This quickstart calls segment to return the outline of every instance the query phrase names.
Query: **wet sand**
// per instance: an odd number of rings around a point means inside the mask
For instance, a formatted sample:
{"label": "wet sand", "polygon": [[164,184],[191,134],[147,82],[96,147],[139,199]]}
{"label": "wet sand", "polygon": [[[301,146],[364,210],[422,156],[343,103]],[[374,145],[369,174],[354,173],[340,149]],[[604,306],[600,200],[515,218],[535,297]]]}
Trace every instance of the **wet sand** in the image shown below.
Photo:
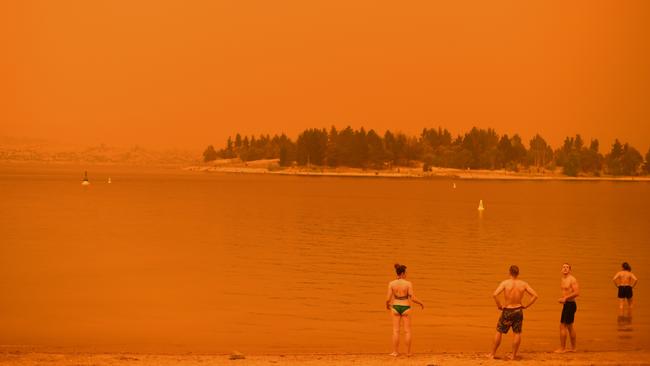
{"label": "wet sand", "polygon": [[486,359],[485,354],[471,353],[417,354],[410,357],[400,356],[396,358],[381,354],[335,354],[239,355],[235,357],[228,355],[209,355],[187,354],[179,355],[104,353],[100,354],[82,353],[42,353],[8,348],[0,351],[0,365],[13,365],[95,365],[141,366],[150,365],[185,365],[189,366],[208,365],[245,365],[249,366],[266,365],[309,365],[313,366],[328,365],[368,365],[372,366],[391,365],[420,365],[424,366],[443,365],[457,366],[472,365],[501,365],[505,363],[528,365],[650,365],[650,351],[620,351],[592,352],[588,351],[562,354],[557,354],[550,352],[539,352],[523,353],[517,362],[509,361],[506,353],[498,353],[498,359]]}

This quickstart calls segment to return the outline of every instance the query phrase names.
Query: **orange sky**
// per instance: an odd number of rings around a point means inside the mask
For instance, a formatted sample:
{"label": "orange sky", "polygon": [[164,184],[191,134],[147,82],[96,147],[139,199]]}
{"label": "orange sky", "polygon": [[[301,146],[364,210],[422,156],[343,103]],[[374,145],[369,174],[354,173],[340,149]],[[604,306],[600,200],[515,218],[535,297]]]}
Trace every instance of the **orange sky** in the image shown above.
{"label": "orange sky", "polygon": [[249,134],[285,132],[293,137],[304,128],[334,125],[399,130],[415,135],[422,127],[443,126],[455,134],[475,126],[496,128],[498,133],[520,133],[527,140],[537,131],[556,147],[566,135],[580,133],[586,138],[600,138],[602,149],[608,149],[615,136],[630,142],[645,154],[650,144],[650,1],[410,1],[264,1],[63,0],[51,1],[5,0],[0,5],[0,136],[33,137],[74,143],[202,148],[210,142],[221,146],[227,136],[239,132]]}

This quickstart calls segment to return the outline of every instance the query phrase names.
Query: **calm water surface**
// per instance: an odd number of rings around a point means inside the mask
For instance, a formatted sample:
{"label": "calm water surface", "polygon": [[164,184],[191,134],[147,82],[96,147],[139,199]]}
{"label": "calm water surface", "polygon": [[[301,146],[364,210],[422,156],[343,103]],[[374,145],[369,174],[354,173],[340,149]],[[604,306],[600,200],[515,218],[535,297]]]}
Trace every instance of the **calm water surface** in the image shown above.
{"label": "calm water surface", "polygon": [[[457,181],[453,190],[451,180],[409,180],[283,177],[260,175],[227,175],[156,169],[23,165],[0,167],[0,344],[72,347],[78,349],[177,352],[228,352],[235,349],[248,353],[315,352],[390,352],[391,318],[383,306],[387,283],[394,278],[394,262],[406,263],[416,293],[427,307],[413,312],[414,352],[488,351],[499,314],[490,295],[514,263],[521,267],[521,276],[541,295],[537,303],[525,312],[523,351],[556,349],[558,342],[560,266],[568,260],[582,288],[576,319],[579,348],[585,350],[649,348],[650,342],[650,269],[650,183]],[[629,261],[640,282],[635,291],[636,308],[631,319],[618,317],[616,289],[610,281],[622,261]],[[79,181],[87,168],[93,184],[85,189]],[[488,207],[481,215],[476,208],[480,198]],[[502,347],[509,348],[510,334]]]}

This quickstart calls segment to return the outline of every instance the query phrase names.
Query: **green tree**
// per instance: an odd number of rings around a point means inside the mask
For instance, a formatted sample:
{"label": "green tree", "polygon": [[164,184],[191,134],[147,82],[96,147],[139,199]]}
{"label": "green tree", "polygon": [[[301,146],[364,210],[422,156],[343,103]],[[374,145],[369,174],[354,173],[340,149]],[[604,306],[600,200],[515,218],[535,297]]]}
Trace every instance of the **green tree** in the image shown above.
{"label": "green tree", "polygon": [[639,167],[643,162],[643,158],[641,154],[633,147],[626,143],[623,149],[623,153],[621,157],[621,170],[623,175],[637,175]]}
{"label": "green tree", "polygon": [[296,144],[296,160],[299,165],[315,165],[322,166],[325,160],[327,145],[327,130],[309,129],[303,132],[298,138]]}
{"label": "green tree", "polygon": [[290,166],[296,159],[296,146],[284,133],[278,138],[279,154],[279,166]]}
{"label": "green tree", "polygon": [[241,148],[242,144],[242,139],[240,134],[238,133],[237,132],[235,140],[235,144],[234,145],[236,149],[237,149]]}
{"label": "green tree", "polygon": [[262,153],[260,147],[259,141],[256,139],[254,135],[251,135],[250,142],[249,141],[248,151],[246,156],[246,160],[249,161],[258,160],[262,157]]}
{"label": "green tree", "polygon": [[408,166],[409,162],[407,150],[408,144],[408,138],[405,134],[401,133],[396,133],[395,140],[393,146],[392,145],[393,150],[392,151],[394,159],[394,164],[398,165]]}
{"label": "green tree", "polygon": [[621,175],[622,173],[621,158],[623,154],[623,145],[616,138],[614,143],[609,154],[605,157],[608,173],[614,175]]}
{"label": "green tree", "polygon": [[335,167],[339,165],[340,158],[338,149],[337,145],[338,141],[338,132],[335,126],[331,126],[328,136],[328,140],[327,144],[326,155],[327,165],[331,167]]}
{"label": "green tree", "polygon": [[576,134],[573,144],[573,149],[577,151],[580,151],[584,146],[584,142],[580,134]]}
{"label": "green tree", "polygon": [[507,134],[504,134],[500,139],[497,148],[497,168],[506,168],[510,161],[512,153],[512,144]]}
{"label": "green tree", "polygon": [[485,130],[474,127],[470,132],[465,134],[462,143],[462,149],[469,151],[472,156],[469,167],[473,169],[494,168],[496,164],[499,140],[496,132],[492,129]]}
{"label": "green tree", "polygon": [[556,164],[559,166],[564,166],[568,159],[569,155],[574,149],[574,139],[570,137],[566,137],[564,141],[563,146],[556,151]]}
{"label": "green tree", "polygon": [[513,135],[511,142],[512,144],[512,154],[511,161],[516,164],[521,164],[525,162],[525,158],[527,154],[527,150],[523,144],[521,138],[518,134]]}
{"label": "green tree", "polygon": [[563,167],[563,171],[566,175],[575,176],[580,172],[588,174],[599,175],[601,170],[603,158],[598,151],[599,145],[598,140],[592,140],[588,149],[586,146],[580,134],[576,134],[575,138],[568,137],[564,140],[564,144],[560,149],[556,150],[556,164]]}
{"label": "green tree", "polygon": [[384,148],[384,145],[382,139],[375,131],[371,129],[368,132],[366,137],[368,149],[368,165],[376,169],[382,169],[387,158]]}
{"label": "green tree", "polygon": [[564,163],[563,170],[563,174],[574,177],[577,176],[580,167],[579,154],[575,151],[571,151],[568,155]]}
{"label": "green tree", "polygon": [[437,130],[424,128],[421,134],[421,141],[431,147],[434,152],[439,146],[447,146],[451,144],[451,135],[446,129],[444,130],[440,126]]}
{"label": "green tree", "polygon": [[600,175],[603,157],[598,151],[599,143],[597,139],[591,141],[589,148],[583,147],[579,153],[580,170],[585,173],[590,173],[594,175]]}
{"label": "green tree", "polygon": [[650,147],[649,149],[645,156],[644,170],[646,174],[650,174]]}
{"label": "green tree", "polygon": [[354,153],[356,141],[355,135],[355,131],[349,126],[345,128],[338,133],[335,145],[335,155],[337,159],[337,165],[348,166],[352,166],[354,162],[353,161],[352,156]]}
{"label": "green tree", "polygon": [[204,162],[207,162],[216,160],[218,157],[218,155],[216,151],[213,146],[214,145],[209,145],[205,150],[203,153],[203,156]]}
{"label": "green tree", "polygon": [[227,140],[226,147],[224,153],[224,158],[233,158],[234,156],[234,145],[231,137],[229,136]]}
{"label": "green tree", "polygon": [[351,163],[350,165],[354,167],[363,167],[367,165],[368,159],[368,154],[367,135],[364,128],[362,126],[359,131],[355,131],[354,137],[354,141],[351,155],[349,160]]}
{"label": "green tree", "polygon": [[546,165],[546,158],[547,144],[545,140],[537,133],[534,138],[530,142],[530,153],[532,156],[533,164],[537,167],[542,167]]}
{"label": "green tree", "polygon": [[391,164],[394,162],[395,158],[393,151],[395,143],[395,137],[393,133],[389,130],[387,130],[384,135],[384,146],[387,157],[387,162],[388,160]]}

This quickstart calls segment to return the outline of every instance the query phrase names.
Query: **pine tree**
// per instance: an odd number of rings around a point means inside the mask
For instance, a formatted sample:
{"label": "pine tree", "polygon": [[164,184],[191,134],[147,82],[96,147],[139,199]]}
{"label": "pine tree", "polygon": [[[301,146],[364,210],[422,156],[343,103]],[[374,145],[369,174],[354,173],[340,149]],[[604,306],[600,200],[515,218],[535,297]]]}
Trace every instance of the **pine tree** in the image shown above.
{"label": "pine tree", "polygon": [[218,155],[213,146],[214,145],[209,145],[203,153],[203,156],[204,162],[207,162],[216,160],[218,157]]}

